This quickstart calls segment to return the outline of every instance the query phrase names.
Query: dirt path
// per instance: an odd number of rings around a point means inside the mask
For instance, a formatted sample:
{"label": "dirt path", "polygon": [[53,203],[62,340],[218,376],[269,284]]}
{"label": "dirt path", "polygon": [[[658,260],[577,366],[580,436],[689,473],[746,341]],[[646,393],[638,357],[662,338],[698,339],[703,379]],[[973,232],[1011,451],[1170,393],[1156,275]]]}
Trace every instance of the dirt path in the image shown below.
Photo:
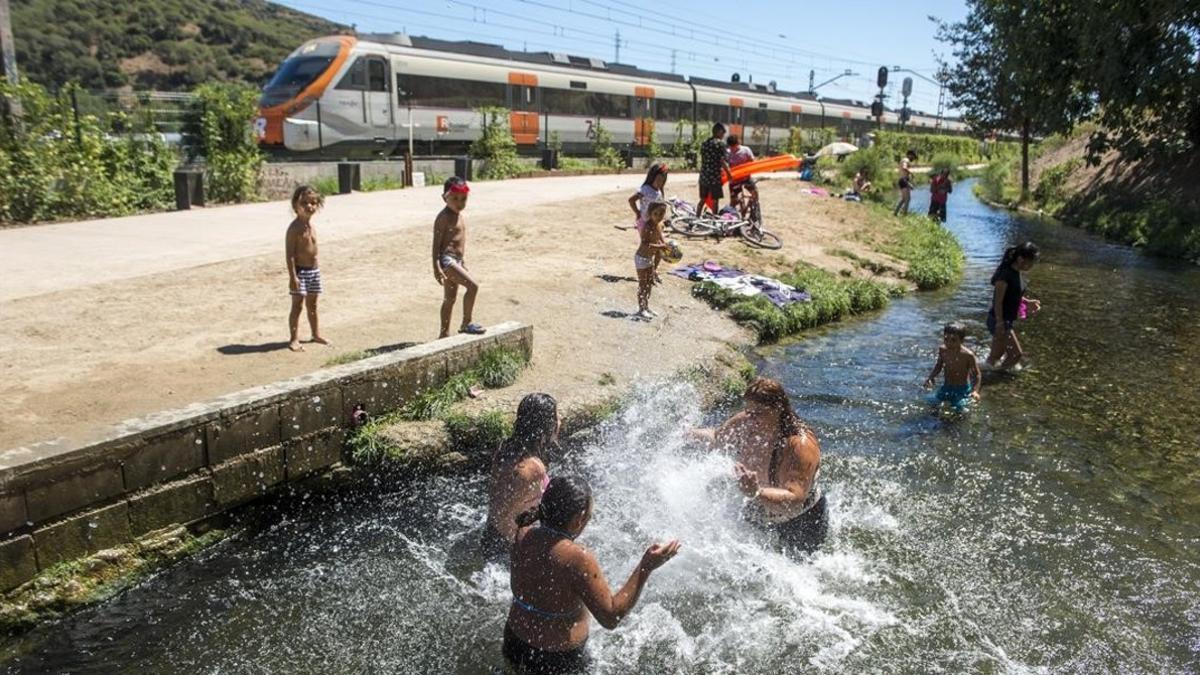
{"label": "dirt path", "polygon": [[[326,291],[320,303],[324,331],[334,346],[309,345],[301,355],[286,351],[286,273],[277,252],[0,302],[0,403],[6,413],[0,429],[0,449],[61,437],[83,441],[115,422],[312,371],[344,353],[430,340],[436,335],[441,293],[430,272],[428,228],[412,227],[376,234],[324,241],[321,255]],[[601,378],[618,386],[638,377],[661,376],[751,338],[746,332],[690,296],[690,284],[666,274],[651,303],[664,317],[646,324],[623,316],[636,310],[633,255],[637,235],[613,228],[631,222],[626,200],[632,189],[498,213],[483,199],[473,199],[468,211],[472,239],[467,262],[482,284],[476,318],[485,325],[511,319],[535,325],[535,359],[513,391],[544,389],[563,397],[596,388]],[[903,264],[873,254],[870,239],[880,235],[865,206],[803,194],[797,181],[769,181],[761,187],[769,226],[784,236],[785,248],[778,252],[756,252],[733,240],[715,243],[685,242],[685,261],[713,258],[761,272],[789,268],[797,258],[831,269],[860,273],[838,249],[903,269]],[[675,178],[667,193],[693,198],[695,185]]]}

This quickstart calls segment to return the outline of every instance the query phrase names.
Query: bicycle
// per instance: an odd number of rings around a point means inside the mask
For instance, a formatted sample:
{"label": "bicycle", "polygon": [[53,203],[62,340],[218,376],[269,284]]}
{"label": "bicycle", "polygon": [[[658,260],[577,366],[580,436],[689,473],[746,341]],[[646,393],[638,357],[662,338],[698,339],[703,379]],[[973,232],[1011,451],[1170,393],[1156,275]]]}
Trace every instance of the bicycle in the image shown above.
{"label": "bicycle", "polygon": [[769,249],[781,249],[783,244],[780,237],[762,228],[761,208],[756,199],[750,200],[747,210],[747,218],[742,218],[740,214],[734,216],[727,212],[723,214],[709,214],[697,215],[695,208],[683,200],[676,199],[671,201],[672,215],[668,223],[669,230],[677,234],[691,238],[721,238],[737,236],[749,245]]}

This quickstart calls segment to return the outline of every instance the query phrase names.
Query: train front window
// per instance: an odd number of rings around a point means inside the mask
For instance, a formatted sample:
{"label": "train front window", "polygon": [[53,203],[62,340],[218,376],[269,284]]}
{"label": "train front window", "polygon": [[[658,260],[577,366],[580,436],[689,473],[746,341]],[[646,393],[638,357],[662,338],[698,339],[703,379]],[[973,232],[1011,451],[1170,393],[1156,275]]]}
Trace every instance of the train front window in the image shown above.
{"label": "train front window", "polygon": [[265,86],[260,104],[265,107],[280,104],[292,98],[321,75],[333,61],[334,56],[297,56],[286,59],[266,86]]}

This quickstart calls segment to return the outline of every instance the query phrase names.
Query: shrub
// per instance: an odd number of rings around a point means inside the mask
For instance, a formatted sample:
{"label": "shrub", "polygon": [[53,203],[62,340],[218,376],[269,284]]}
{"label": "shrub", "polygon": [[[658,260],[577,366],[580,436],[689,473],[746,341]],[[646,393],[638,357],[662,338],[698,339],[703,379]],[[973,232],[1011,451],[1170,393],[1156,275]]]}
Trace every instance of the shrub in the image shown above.
{"label": "shrub", "polygon": [[123,114],[76,114],[71,102],[72,93],[79,90],[73,84],[52,97],[39,85],[28,83],[13,85],[0,79],[0,95],[20,100],[25,113],[20,125],[14,125],[9,117],[0,117],[0,221],[29,222],[77,217],[113,216],[166,208],[172,203],[172,171],[179,158],[145,120],[131,119]]}
{"label": "shrub", "polygon": [[477,109],[482,118],[482,127],[481,136],[472,143],[468,152],[472,157],[485,161],[479,176],[485,179],[504,179],[517,174],[522,168],[518,160],[517,147],[509,126],[510,110],[500,107],[485,107]]}
{"label": "shrub", "polygon": [[653,162],[664,156],[664,151],[658,141],[657,133],[654,124],[654,120],[646,120],[649,125],[649,130],[647,139],[646,154],[649,161]]}
{"label": "shrub", "polygon": [[1009,159],[999,159],[991,161],[984,169],[976,188],[983,199],[995,203],[1005,202],[1014,188],[1013,179],[1015,168],[1013,161]]}
{"label": "shrub", "polygon": [[223,83],[210,83],[199,86],[194,92],[194,99],[185,115],[184,128],[184,143],[189,159],[203,158],[206,166],[207,196],[216,202],[238,203],[258,199],[263,157],[253,136],[251,120],[257,112],[258,90],[242,85]]}
{"label": "shrub", "polygon": [[923,216],[912,214],[905,217],[896,243],[891,253],[908,262],[909,266],[905,276],[923,290],[940,288],[949,284],[959,277],[964,265],[964,257],[960,246],[952,234],[941,224]]}
{"label": "shrub", "polygon": [[1051,213],[1055,213],[1062,208],[1069,196],[1064,191],[1065,183],[1072,173],[1082,165],[1082,159],[1075,158],[1048,168],[1043,171],[1033,192],[1033,199],[1040,207]]}
{"label": "shrub", "polygon": [[[672,153],[673,157],[684,160],[686,169],[694,170],[698,168],[698,160],[701,141],[698,137],[696,125],[690,121],[681,118],[676,122],[675,133],[675,140],[672,146]],[[686,133],[690,125],[690,139],[685,139]]]}
{"label": "shrub", "polygon": [[959,157],[951,153],[946,152],[942,152],[933,156],[930,163],[933,171],[935,173],[947,170],[953,173],[957,168],[959,164]]}
{"label": "shrub", "polygon": [[595,137],[593,141],[593,152],[600,167],[616,170],[624,168],[624,161],[620,154],[612,144],[612,135],[597,119],[595,126]]}

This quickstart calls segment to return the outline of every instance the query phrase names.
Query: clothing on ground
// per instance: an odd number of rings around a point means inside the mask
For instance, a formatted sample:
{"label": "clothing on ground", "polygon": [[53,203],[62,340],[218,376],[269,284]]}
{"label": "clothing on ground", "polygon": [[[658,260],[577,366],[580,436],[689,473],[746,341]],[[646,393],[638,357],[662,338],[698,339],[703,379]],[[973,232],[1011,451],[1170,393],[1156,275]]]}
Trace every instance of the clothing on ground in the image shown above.
{"label": "clothing on ground", "polygon": [[297,290],[292,292],[293,295],[305,296],[310,295],[319,295],[322,291],[321,274],[319,268],[307,267],[297,267],[296,272],[299,282]]}

